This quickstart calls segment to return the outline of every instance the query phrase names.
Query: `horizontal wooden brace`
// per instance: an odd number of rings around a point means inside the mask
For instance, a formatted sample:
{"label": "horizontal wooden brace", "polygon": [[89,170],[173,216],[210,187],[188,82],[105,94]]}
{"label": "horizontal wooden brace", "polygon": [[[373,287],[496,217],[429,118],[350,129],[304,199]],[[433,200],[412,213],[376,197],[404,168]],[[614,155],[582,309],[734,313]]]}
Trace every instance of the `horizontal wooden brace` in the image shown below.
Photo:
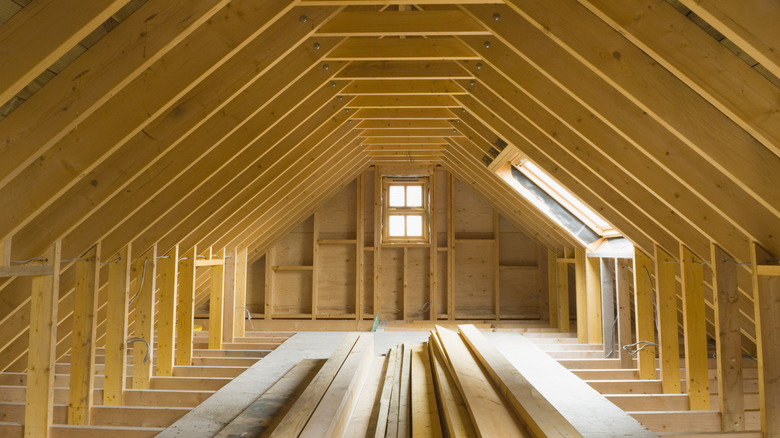
{"label": "horizontal wooden brace", "polygon": [[757,265],[757,275],[768,276],[780,276],[780,265]]}
{"label": "horizontal wooden brace", "polygon": [[23,265],[21,266],[4,266],[0,267],[0,278],[5,277],[32,276],[53,275],[53,267],[50,265]]}

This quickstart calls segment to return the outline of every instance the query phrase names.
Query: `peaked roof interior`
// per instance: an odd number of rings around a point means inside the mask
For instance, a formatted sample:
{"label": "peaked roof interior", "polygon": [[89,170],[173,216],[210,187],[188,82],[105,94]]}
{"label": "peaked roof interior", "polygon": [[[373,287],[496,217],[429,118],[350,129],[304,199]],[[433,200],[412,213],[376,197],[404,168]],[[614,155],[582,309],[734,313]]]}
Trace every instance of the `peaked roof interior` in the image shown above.
{"label": "peaked roof interior", "polygon": [[[406,1],[352,0],[92,0],[83,2],[0,0],[0,240],[12,239],[12,260],[41,256],[56,240],[62,240],[62,258],[74,259],[100,241],[105,262],[129,242],[137,256],[155,243],[162,255],[173,247],[246,247],[257,255],[370,165],[441,165],[486,198],[504,215],[548,248],[559,250],[584,246],[506,183],[496,171],[518,157],[533,161],[638,247],[652,256],[658,248],[678,257],[681,243],[707,260],[713,241],[741,262],[750,261],[751,241],[780,255],[780,4],[772,0],[622,0],[422,0]],[[29,279],[11,278],[0,281],[0,329],[4,368],[23,355],[29,308]],[[63,264],[61,297],[66,300],[74,280],[72,262]]]}

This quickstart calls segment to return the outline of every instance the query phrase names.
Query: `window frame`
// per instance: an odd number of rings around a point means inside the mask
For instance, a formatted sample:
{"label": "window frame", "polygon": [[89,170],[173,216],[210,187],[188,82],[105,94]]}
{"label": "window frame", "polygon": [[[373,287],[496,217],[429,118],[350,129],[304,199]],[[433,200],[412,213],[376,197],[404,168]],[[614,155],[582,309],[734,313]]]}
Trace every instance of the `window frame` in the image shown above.
{"label": "window frame", "polygon": [[[382,244],[428,244],[430,241],[430,225],[429,227],[430,213],[429,209],[430,201],[430,181],[428,176],[382,176]],[[422,186],[422,205],[419,207],[393,207],[389,205],[389,196],[390,186]],[[394,215],[407,216],[420,216],[422,219],[422,236],[389,236],[389,217]]]}

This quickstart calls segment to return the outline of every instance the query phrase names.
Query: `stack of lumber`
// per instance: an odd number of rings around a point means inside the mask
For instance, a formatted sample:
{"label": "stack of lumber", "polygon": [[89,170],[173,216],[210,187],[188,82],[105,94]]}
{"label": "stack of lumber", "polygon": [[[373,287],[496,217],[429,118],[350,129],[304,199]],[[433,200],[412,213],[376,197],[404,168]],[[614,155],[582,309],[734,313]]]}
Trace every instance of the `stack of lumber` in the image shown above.
{"label": "stack of lumber", "polygon": [[474,326],[458,326],[458,332],[439,327],[431,331],[428,342],[393,346],[384,357],[374,357],[372,335],[349,335],[326,361],[309,360],[300,362],[217,435],[221,437],[383,437],[575,437],[582,436],[509,362]]}

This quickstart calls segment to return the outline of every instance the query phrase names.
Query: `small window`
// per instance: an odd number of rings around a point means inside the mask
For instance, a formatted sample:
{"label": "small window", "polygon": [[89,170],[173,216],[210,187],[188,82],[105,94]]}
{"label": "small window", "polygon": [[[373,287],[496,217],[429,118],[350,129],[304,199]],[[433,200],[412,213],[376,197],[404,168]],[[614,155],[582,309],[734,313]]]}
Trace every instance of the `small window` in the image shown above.
{"label": "small window", "polygon": [[383,241],[387,243],[428,243],[428,178],[408,177],[385,177],[383,181]]}

